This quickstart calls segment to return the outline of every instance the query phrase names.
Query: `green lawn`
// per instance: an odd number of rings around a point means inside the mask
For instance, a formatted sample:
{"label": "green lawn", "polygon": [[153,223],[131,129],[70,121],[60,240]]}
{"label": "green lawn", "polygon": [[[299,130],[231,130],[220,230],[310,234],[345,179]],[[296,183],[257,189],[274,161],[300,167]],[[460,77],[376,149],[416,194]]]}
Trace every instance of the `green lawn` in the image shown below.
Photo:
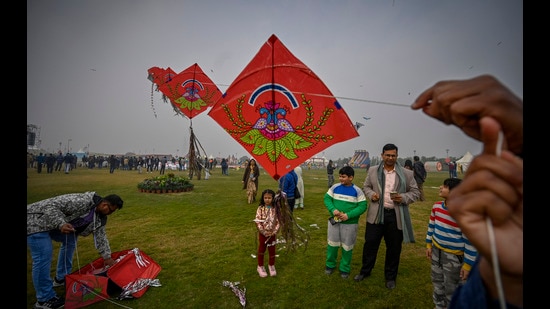
{"label": "green lawn", "polygon": [[[323,197],[327,189],[326,170],[303,170],[305,189],[305,209],[294,211],[295,219],[311,236],[306,250],[301,249],[288,253],[280,243],[276,265],[278,275],[274,277],[260,278],[256,271],[256,260],[251,255],[256,253],[256,231],[253,221],[257,204],[247,204],[241,182],[242,170],[231,169],[228,176],[222,176],[220,168],[214,169],[209,180],[193,180],[194,190],[189,192],[166,194],[140,193],[136,185],[145,178],[158,175],[158,171],[151,174],[140,174],[136,171],[117,170],[111,175],[108,169],[94,170],[80,167],[68,174],[60,172],[38,174],[35,169],[27,169],[27,203],[65,193],[95,191],[101,195],[117,193],[124,199],[124,208],[109,217],[107,231],[113,252],[135,248],[139,248],[163,267],[158,277],[162,287],[151,287],[141,298],[122,300],[111,299],[94,304],[87,308],[241,308],[240,302],[230,289],[221,285],[224,280],[240,283],[240,288],[246,288],[247,308],[434,308],[431,297],[430,264],[425,255],[424,240],[431,206],[438,198],[438,187],[449,174],[445,172],[429,173],[425,187],[426,201],[410,204],[414,227],[416,243],[403,245],[396,290],[387,290],[384,286],[383,266],[385,247],[383,242],[371,277],[357,283],[352,278],[360,269],[365,226],[365,215],[361,216],[358,237],[353,257],[351,277],[347,280],[341,279],[337,272],[330,276],[324,274],[327,223],[328,213],[323,203]],[[100,257],[93,245],[93,237],[81,237],[75,254],[73,271]],[[27,308],[31,308],[36,300],[31,278],[31,261],[27,248]],[[277,189],[277,182],[263,172],[259,180],[259,191],[268,188]],[[365,169],[356,169],[355,184],[361,188],[366,175]],[[53,277],[57,254],[56,249],[52,269]],[[166,171],[179,175],[187,175],[183,172]],[[59,293],[63,293],[63,288],[57,288]]]}

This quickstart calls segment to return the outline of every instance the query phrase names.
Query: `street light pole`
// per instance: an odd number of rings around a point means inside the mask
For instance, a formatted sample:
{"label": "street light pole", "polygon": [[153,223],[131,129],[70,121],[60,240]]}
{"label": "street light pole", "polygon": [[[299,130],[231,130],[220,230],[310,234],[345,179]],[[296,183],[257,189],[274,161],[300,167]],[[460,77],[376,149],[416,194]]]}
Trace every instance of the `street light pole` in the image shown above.
{"label": "street light pole", "polygon": [[73,139],[68,139],[67,148],[67,153],[71,152],[70,151],[70,143],[72,140]]}
{"label": "street light pole", "polygon": [[449,154],[449,149],[446,149],[447,157],[448,158],[449,157],[448,152]]}

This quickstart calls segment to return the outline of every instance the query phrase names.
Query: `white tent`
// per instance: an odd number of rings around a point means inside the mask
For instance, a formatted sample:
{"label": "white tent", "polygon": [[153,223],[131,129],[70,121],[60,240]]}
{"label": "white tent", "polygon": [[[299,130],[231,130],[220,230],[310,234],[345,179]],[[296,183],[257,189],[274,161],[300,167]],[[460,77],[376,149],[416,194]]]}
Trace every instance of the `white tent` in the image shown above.
{"label": "white tent", "polygon": [[460,172],[465,173],[467,170],[469,165],[473,158],[472,154],[468,151],[467,152],[463,157],[456,161],[457,165],[457,171],[462,171]]}

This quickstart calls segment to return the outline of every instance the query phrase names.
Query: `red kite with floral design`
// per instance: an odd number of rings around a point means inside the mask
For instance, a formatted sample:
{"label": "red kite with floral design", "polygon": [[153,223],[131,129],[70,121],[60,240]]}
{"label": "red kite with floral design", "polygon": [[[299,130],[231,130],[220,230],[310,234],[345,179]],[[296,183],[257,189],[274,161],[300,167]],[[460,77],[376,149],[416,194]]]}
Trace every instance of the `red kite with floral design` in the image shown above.
{"label": "red kite with floral design", "polygon": [[148,79],[157,85],[157,90],[162,92],[164,101],[168,99],[177,113],[190,119],[203,112],[217,101],[221,96],[221,92],[211,79],[205,74],[197,63],[196,63],[176,75],[170,68],[166,69],[155,67],[148,69]]}
{"label": "red kite with floral design", "polygon": [[[170,68],[165,69],[153,67],[148,70],[148,78],[152,83],[157,85],[157,90],[163,94],[162,99],[166,102],[170,101],[172,107],[177,114],[189,118],[191,122],[193,117],[203,112],[214,104],[221,96],[221,92],[211,79],[205,74],[197,63],[177,74]],[[187,155],[189,162],[189,178],[192,179],[195,173],[200,180],[200,173],[199,162],[197,159],[201,157],[201,149],[206,153],[196,138],[191,125],[190,128],[190,134],[189,151]],[[151,105],[154,112],[153,99],[153,87],[152,85],[151,96]]]}
{"label": "red kite with floral design", "polygon": [[283,176],[295,167],[332,145],[359,136],[353,124],[339,103],[327,87],[314,72],[291,53],[276,36],[272,35],[246,67],[228,88],[221,98],[217,101],[208,114],[251,154],[262,167],[276,180]]}

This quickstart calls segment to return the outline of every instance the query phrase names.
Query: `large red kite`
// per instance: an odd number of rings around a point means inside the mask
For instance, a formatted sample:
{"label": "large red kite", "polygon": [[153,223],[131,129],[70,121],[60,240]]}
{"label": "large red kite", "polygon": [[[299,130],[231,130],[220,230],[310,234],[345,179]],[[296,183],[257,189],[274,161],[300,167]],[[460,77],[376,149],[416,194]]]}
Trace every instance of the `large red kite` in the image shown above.
{"label": "large red kite", "polygon": [[208,114],[248,151],[265,170],[276,180],[308,159],[332,145],[359,136],[353,124],[339,103],[327,87],[314,72],[291,53],[276,36],[273,34],[212,108]]}

